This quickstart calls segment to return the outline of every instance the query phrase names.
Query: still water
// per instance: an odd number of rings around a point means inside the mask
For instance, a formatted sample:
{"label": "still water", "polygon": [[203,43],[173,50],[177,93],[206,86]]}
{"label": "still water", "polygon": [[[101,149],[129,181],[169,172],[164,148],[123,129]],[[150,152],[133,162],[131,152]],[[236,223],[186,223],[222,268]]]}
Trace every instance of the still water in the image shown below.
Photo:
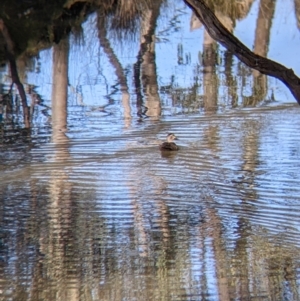
{"label": "still water", "polygon": [[[34,301],[41,300],[51,301],[132,300],[300,300],[300,120],[300,108],[284,85],[273,79],[262,76],[242,65],[230,54],[210,40],[203,28],[190,31],[191,12],[179,1],[165,3],[156,22],[156,40],[148,45],[130,39],[119,44],[116,39],[102,36],[95,26],[100,19],[95,12],[82,24],[84,37],[81,44],[75,43],[72,37],[50,50],[41,51],[23,75],[27,88],[28,99],[32,99],[32,129],[21,127],[22,119],[17,111],[3,113],[0,132],[0,300]],[[297,72],[299,55],[292,56],[299,42],[295,18],[288,18],[292,5],[278,0],[270,33],[270,56],[285,64],[294,63],[293,68]],[[236,24],[235,33],[248,44],[255,30],[255,23],[261,1],[254,1],[246,16]],[[160,153],[158,146],[170,132],[176,133],[180,150],[173,153]],[[8,72],[4,67],[0,73],[4,88],[9,89]],[[285,51],[278,46],[280,38],[295,44]],[[204,56],[213,49],[215,54],[206,61]],[[64,109],[63,97],[68,100]],[[280,27],[286,34],[280,36]]]}

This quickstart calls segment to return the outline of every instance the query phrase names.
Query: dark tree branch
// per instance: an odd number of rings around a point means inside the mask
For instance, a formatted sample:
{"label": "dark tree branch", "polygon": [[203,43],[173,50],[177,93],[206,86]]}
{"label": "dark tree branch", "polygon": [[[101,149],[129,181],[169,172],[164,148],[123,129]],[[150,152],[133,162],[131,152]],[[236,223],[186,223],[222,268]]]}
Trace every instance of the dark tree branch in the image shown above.
{"label": "dark tree branch", "polygon": [[206,4],[204,0],[183,0],[189,6],[204,25],[210,36],[230,51],[241,61],[251,68],[255,69],[262,73],[276,78],[282,81],[289,89],[299,104],[300,104],[300,78],[296,76],[292,69],[289,69],[282,65],[276,62],[256,54],[249,49],[244,44],[225,28]]}
{"label": "dark tree branch", "polygon": [[25,127],[29,128],[30,126],[30,117],[29,108],[27,104],[27,100],[25,90],[23,85],[20,80],[17,70],[17,67],[15,57],[14,48],[14,44],[5,25],[3,20],[1,18],[0,20],[0,30],[3,36],[5,43],[6,53],[10,66],[12,81],[16,85],[20,95],[22,104],[23,110],[24,121]]}

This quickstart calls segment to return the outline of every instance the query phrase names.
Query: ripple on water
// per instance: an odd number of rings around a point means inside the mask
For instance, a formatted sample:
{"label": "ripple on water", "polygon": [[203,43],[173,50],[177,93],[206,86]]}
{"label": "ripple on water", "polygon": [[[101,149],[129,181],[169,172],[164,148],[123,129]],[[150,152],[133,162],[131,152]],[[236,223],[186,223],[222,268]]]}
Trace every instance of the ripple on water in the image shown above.
{"label": "ripple on water", "polygon": [[[220,280],[225,279],[240,286],[245,281],[253,283],[253,288],[249,287],[248,295],[255,296],[273,290],[264,283],[272,283],[270,272],[280,280],[286,271],[293,271],[283,284],[278,280],[275,285],[283,289],[287,285],[292,289],[298,290],[293,281],[298,279],[299,249],[300,141],[298,135],[300,128],[298,108],[292,107],[280,110],[256,110],[244,112],[232,112],[222,116],[174,118],[126,130],[117,130],[109,137],[109,124],[101,123],[107,129],[84,138],[76,136],[78,129],[70,129],[69,138],[62,143],[41,144],[29,150],[27,164],[9,169],[9,162],[15,160],[17,156],[6,157],[7,161],[0,178],[0,193],[4,196],[2,206],[3,228],[0,232],[0,239],[3,249],[0,253],[7,267],[7,274],[10,279],[16,278],[15,267],[24,265],[28,267],[40,262],[54,288],[59,288],[56,278],[67,279],[73,288],[77,279],[99,290],[99,294],[107,296],[114,292],[124,297],[125,291],[132,300],[132,293],[148,292],[143,300],[158,300],[171,295],[177,300],[204,298],[215,300],[220,294]],[[167,132],[176,132],[181,149],[171,156],[162,157],[158,149],[159,139],[164,139]],[[233,293],[227,293],[233,298],[239,298],[239,292],[230,287]],[[276,262],[276,268],[272,267],[270,262]],[[222,282],[225,290],[230,289]]]}

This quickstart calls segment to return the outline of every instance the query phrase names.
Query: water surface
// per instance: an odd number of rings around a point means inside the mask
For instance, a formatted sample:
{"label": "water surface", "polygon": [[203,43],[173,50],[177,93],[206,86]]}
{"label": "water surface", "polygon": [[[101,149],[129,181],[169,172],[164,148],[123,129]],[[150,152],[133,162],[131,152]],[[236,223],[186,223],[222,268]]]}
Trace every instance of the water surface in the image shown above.
{"label": "water surface", "polygon": [[[41,69],[26,71],[26,87],[35,84],[28,96],[39,100],[34,107],[31,130],[22,127],[22,118],[15,105],[12,112],[4,111],[0,131],[0,300],[228,300],[299,300],[300,228],[299,220],[300,168],[299,107],[284,86],[276,80],[259,76],[239,63],[234,57],[212,41],[207,45],[208,38],[203,28],[190,32],[191,12],[179,1],[162,6],[155,30],[157,38],[148,45],[149,52],[142,53],[139,39],[117,41],[108,35],[112,51],[104,47],[95,26],[98,21],[97,12],[91,14],[83,25],[84,39],[81,45],[71,39],[63,42],[69,47],[46,50],[31,62]],[[271,56],[288,64],[292,58],[277,47],[280,25],[291,30],[284,38],[294,40],[294,50],[298,43],[295,18],[285,17],[283,25],[277,11],[290,12],[282,1],[277,1],[269,43]],[[260,2],[255,0],[247,15],[236,22],[236,34],[250,43],[251,32],[245,32],[245,28],[254,28]],[[180,151],[172,153],[160,153],[158,146],[170,131],[176,134]],[[54,56],[60,54],[65,58],[66,74],[58,78]],[[2,70],[3,88],[9,89],[7,70]],[[210,66],[203,57],[215,48]],[[54,86],[62,81],[66,85],[54,92]],[[113,51],[120,62],[119,66],[113,56]],[[136,73],[138,68],[140,72],[138,83]],[[64,102],[63,92],[68,92]]]}
{"label": "water surface", "polygon": [[[72,130],[58,143],[36,144],[26,150],[26,161],[18,157],[25,152],[9,145],[2,147],[2,155],[15,149],[9,164],[3,166],[0,178],[2,195],[1,224],[2,293],[6,300],[14,300],[19,292],[18,300],[127,300],[224,300],[253,298],[259,300],[284,300],[287,294],[290,300],[298,300],[299,232],[299,155],[299,108],[296,104],[283,107],[230,112],[221,116],[190,116],[170,117],[157,122],[148,121],[142,126],[107,137],[104,132],[97,138],[76,138]],[[181,148],[178,153],[162,156],[157,146],[159,141],[169,131],[176,132]]]}

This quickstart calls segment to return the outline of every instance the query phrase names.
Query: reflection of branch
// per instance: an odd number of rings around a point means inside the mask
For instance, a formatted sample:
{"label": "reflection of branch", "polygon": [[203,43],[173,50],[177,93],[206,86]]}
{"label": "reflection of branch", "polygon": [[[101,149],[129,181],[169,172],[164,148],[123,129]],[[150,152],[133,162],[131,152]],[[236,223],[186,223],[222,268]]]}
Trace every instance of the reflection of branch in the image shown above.
{"label": "reflection of branch", "polygon": [[[154,42],[157,19],[160,11],[161,1],[153,1],[151,8],[144,12],[141,25],[141,42],[139,51],[137,56],[137,60],[134,66],[134,81],[137,98],[137,107],[138,111],[137,113],[140,117],[147,112],[147,116],[158,117],[161,113],[161,107],[159,98],[155,60],[155,51]],[[147,98],[146,111],[143,113],[143,102],[142,87]]]}
{"label": "reflection of branch", "polygon": [[142,88],[141,79],[141,68],[143,52],[143,48],[142,45],[144,44],[141,44],[141,47],[137,56],[137,61],[138,62],[134,63],[134,83],[136,96],[137,114],[140,117],[144,116],[143,115],[143,97],[141,89]]}
{"label": "reflection of branch", "polygon": [[101,46],[108,57],[109,60],[114,69],[121,87],[121,91],[124,92],[128,92],[128,88],[126,76],[123,69],[121,64],[113,50],[108,39],[107,38],[107,33],[104,21],[102,16],[99,13],[97,21],[98,25],[98,31],[99,41]]}
{"label": "reflection of branch", "polygon": [[99,41],[101,46],[108,57],[109,60],[112,66],[113,66],[121,88],[122,96],[122,101],[124,109],[124,115],[125,119],[129,120],[131,116],[130,100],[129,93],[129,89],[128,87],[126,75],[125,76],[124,70],[118,58],[114,52],[107,37],[107,32],[105,23],[102,16],[101,16],[98,11],[98,20],[97,18],[98,31]]}
{"label": "reflection of branch", "polygon": [[12,80],[13,83],[16,84],[18,90],[21,98],[23,108],[24,122],[27,129],[30,125],[29,114],[29,108],[28,108],[26,96],[23,84],[21,82],[18,75],[15,57],[14,50],[14,46],[13,42],[5,25],[3,20],[1,18],[0,20],[0,30],[2,33],[5,43],[6,50],[6,54],[10,64],[10,68]]}
{"label": "reflection of branch", "polygon": [[205,26],[207,31],[212,37],[235,55],[240,60],[248,66],[259,71],[264,74],[275,77],[283,82],[289,89],[299,104],[300,104],[300,79],[294,73],[292,69],[289,69],[282,65],[276,62],[256,54],[249,49],[225,28],[205,3],[204,0],[184,0],[185,3],[194,11],[196,15]]}

